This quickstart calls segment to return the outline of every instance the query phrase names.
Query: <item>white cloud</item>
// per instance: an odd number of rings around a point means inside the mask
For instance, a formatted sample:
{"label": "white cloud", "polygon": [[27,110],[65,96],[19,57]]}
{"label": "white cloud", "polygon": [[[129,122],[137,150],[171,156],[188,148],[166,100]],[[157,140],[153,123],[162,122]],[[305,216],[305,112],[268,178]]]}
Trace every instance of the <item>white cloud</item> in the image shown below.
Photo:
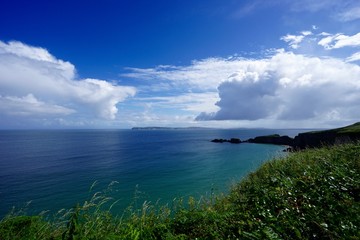
{"label": "white cloud", "polygon": [[282,40],[290,44],[288,45],[293,49],[298,49],[300,44],[307,36],[312,35],[312,32],[310,31],[302,31],[300,35],[295,35],[287,34],[287,35],[280,38],[280,40]]}
{"label": "white cloud", "polygon": [[304,38],[304,36],[302,35],[292,35],[288,34],[288,35],[281,37],[281,41],[282,40],[290,44],[289,45],[289,46],[294,49],[297,49],[299,47],[299,43],[301,43]]}
{"label": "white cloud", "polygon": [[[197,61],[193,61],[191,65],[187,66],[159,66],[155,68],[142,69],[138,68],[128,68],[131,72],[120,75],[138,79],[142,79],[154,81],[170,81],[189,89],[199,89],[203,91],[214,91],[220,82],[224,81],[239,68],[254,60],[234,57],[228,58],[210,58]],[[236,61],[240,59],[243,61]]]}
{"label": "white cloud", "polygon": [[300,33],[304,36],[307,36],[312,35],[312,32],[310,31],[303,31]]}
{"label": "white cloud", "polygon": [[[326,122],[357,121],[360,117],[360,111],[355,110],[360,104],[360,67],[345,60],[329,57],[324,58],[314,57],[278,50],[268,57],[259,59],[247,59],[238,57],[226,58],[212,58],[193,62],[188,66],[164,66],[148,69],[132,69],[126,76],[144,79],[155,83],[160,80],[172,82],[173,86],[172,90],[197,89],[202,89],[203,95],[180,93],[175,96],[161,96],[141,99],[149,103],[155,108],[162,108],[173,107],[178,110],[191,111],[193,115],[198,111],[203,112],[194,117],[198,120],[216,121],[220,120],[224,121],[233,120],[247,123],[252,122],[286,122],[290,120],[299,124],[304,121],[309,123],[316,122],[318,126]],[[177,84],[187,86],[187,88],[176,88]],[[218,109],[210,108],[215,101]],[[207,96],[217,96],[210,98],[206,105]],[[354,54],[348,61],[358,57]],[[218,96],[215,95],[214,89],[218,90]],[[305,32],[305,36],[311,35]]]}
{"label": "white cloud", "polygon": [[[324,49],[329,50],[325,53],[329,56],[333,56],[333,51],[330,50],[340,49],[347,47],[347,51],[342,52],[338,50],[336,52],[341,54],[336,56],[348,54],[355,49],[360,46],[360,32],[353,35],[347,35],[340,33],[333,34],[325,32],[318,33],[309,31],[302,31],[299,35],[295,35],[289,34],[280,38],[282,40],[288,43],[290,49],[297,50],[295,52],[310,55],[318,55],[318,53],[324,53]],[[358,53],[353,51],[352,55],[346,58],[346,62],[353,62],[358,60]],[[313,30],[317,30],[314,27]]]}
{"label": "white cloud", "polygon": [[132,87],[127,87],[114,85],[108,82],[103,80],[93,79],[85,79],[80,81],[74,82],[74,86],[71,86],[70,92],[72,98],[80,103],[88,106],[95,110],[98,116],[105,119],[115,119],[118,110],[115,105],[125,100],[126,98],[135,94],[135,89]]}
{"label": "white cloud", "polygon": [[176,96],[167,96],[147,97],[139,98],[134,100],[151,103],[152,107],[161,108],[163,109],[168,108],[175,109],[183,111],[192,112],[196,114],[203,111],[208,112],[217,111],[219,108],[215,104],[219,99],[218,92],[205,92],[201,93],[190,93],[180,94]]}
{"label": "white cloud", "polygon": [[[275,86],[272,81],[266,81],[267,77],[265,72],[250,72],[240,71],[231,76],[228,81],[221,83],[218,89],[221,100],[216,103],[221,109],[215,114],[210,114],[210,119],[217,120],[231,120],[235,119],[244,120],[254,120],[264,118],[271,112],[271,106],[274,105],[273,98],[273,94],[275,94]],[[200,119],[206,115],[202,114],[196,119]]]}
{"label": "white cloud", "polygon": [[332,34],[325,32],[321,32],[321,33],[317,35],[321,36],[329,36]]}
{"label": "white cloud", "polygon": [[[258,120],[262,119],[293,120],[317,120],[328,121],[333,120],[337,116],[343,120],[357,120],[360,116],[359,111],[354,111],[360,104],[360,67],[337,59],[329,58],[325,59],[294,54],[290,52],[279,52],[271,58],[250,62],[244,68],[240,69],[226,81],[222,82],[218,88],[221,100],[216,104],[221,108],[218,112],[207,114],[200,114],[197,119],[202,120]],[[258,68],[258,71],[250,71],[247,69],[257,69],[257,65],[263,66],[265,63],[266,67]]]}
{"label": "white cloud", "polygon": [[[156,124],[171,125],[171,123],[196,125],[193,119],[209,121],[197,124],[221,125],[226,122],[235,126],[237,121],[246,124],[257,122],[262,124],[266,122],[292,122],[307,121],[323,123],[329,121],[357,121],[360,117],[359,107],[360,103],[360,67],[352,62],[360,61],[360,55],[358,51],[343,60],[330,57],[324,58],[313,57],[280,50],[274,51],[267,57],[252,59],[238,57],[220,58],[211,58],[195,61],[186,66],[169,66],[165,65],[147,69],[135,68],[128,68],[129,72],[122,75],[144,81],[146,86],[139,87],[139,94],[131,100],[130,107],[123,108],[123,120],[117,119],[120,103],[135,94],[135,88],[122,86],[100,79],[77,79],[75,67],[71,63],[57,59],[45,49],[26,45],[20,42],[0,42],[0,118],[4,117],[2,121],[11,121],[12,117],[39,119],[45,119],[51,126],[51,121],[73,125],[96,123],[97,119],[111,119],[115,122],[124,121],[136,126],[138,121],[144,124]],[[304,48],[299,46],[311,38],[312,44],[332,50],[347,47],[360,47],[360,33],[353,35],[323,33],[317,34],[310,31],[303,31],[296,35],[287,35],[281,38],[298,52]],[[131,107],[137,108],[138,112],[131,112]]]}
{"label": "white cloud", "polygon": [[0,41],[0,81],[1,107],[8,110],[0,114],[9,114],[25,113],[30,117],[37,117],[44,114],[74,115],[81,116],[85,118],[92,118],[97,117],[105,119],[115,119],[118,110],[116,105],[131,96],[135,95],[135,88],[129,87],[119,86],[103,80],[95,79],[77,79],[74,65],[68,62],[57,59],[53,56],[45,49],[31,46],[18,42],[11,42],[7,43]]}
{"label": "white cloud", "polygon": [[[46,49],[38,47],[33,47],[22,43],[17,41],[12,41],[7,43],[0,41],[0,56],[9,58],[13,60],[17,57],[17,59],[21,59],[25,62],[26,61],[34,63],[38,63],[38,65],[44,64],[44,67],[53,68],[56,70],[56,74],[58,74],[63,77],[69,79],[74,78],[75,68],[71,63],[56,59],[56,58],[49,53]],[[13,56],[13,58],[9,57]]]}
{"label": "white cloud", "polygon": [[35,98],[31,93],[27,95],[22,97],[8,96],[4,97],[0,95],[0,108],[2,113],[6,113],[10,115],[29,116],[35,113],[38,115],[46,116],[53,115],[59,116],[68,115],[76,112],[75,110],[61,106],[56,105],[43,102]]}
{"label": "white cloud", "polygon": [[332,49],[336,49],[346,47],[355,47],[360,46],[360,32],[354,35],[350,36],[348,36],[343,34],[339,34],[339,33],[334,35],[330,35],[322,39],[317,43],[322,46],[326,49],[330,50]]}
{"label": "white cloud", "polygon": [[[316,122],[320,126],[326,122],[347,121],[357,121],[360,115],[354,108],[360,105],[360,67],[335,58],[317,58],[278,50],[270,58],[254,59],[247,59],[235,57],[226,59],[220,58],[212,58],[193,62],[188,66],[165,66],[149,69],[130,69],[134,71],[125,75],[153,81],[160,80],[174,82],[174,84],[187,85],[189,89],[194,88],[203,89],[203,93],[180,93],[175,96],[161,96],[136,99],[148,103],[151,107],[146,111],[146,121],[153,122],[160,121],[152,108],[157,109],[164,109],[171,108],[192,113],[186,115],[197,114],[196,120],[206,120],[215,125],[214,121],[221,120],[225,122],[233,120],[246,124],[257,122],[262,124],[280,122],[285,123],[289,126],[288,121],[301,125],[304,121]],[[213,89],[217,89],[218,93],[214,92]]]}

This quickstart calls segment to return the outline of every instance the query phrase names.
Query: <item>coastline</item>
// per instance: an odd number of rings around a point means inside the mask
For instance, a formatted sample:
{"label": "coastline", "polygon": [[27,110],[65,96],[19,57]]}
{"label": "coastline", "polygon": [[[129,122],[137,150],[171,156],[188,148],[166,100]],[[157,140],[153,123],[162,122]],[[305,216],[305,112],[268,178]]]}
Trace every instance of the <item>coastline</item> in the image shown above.
{"label": "coastline", "polygon": [[354,142],[360,140],[360,122],[351,125],[339,128],[317,131],[313,131],[300,133],[293,138],[286,135],[281,136],[278,134],[259,136],[242,141],[238,138],[224,139],[214,139],[210,142],[219,143],[225,143],[225,142],[238,144],[241,143],[246,143],[269,144],[280,145],[287,146],[285,151],[294,151],[301,150],[307,148],[315,148],[328,145],[333,145],[337,144]]}

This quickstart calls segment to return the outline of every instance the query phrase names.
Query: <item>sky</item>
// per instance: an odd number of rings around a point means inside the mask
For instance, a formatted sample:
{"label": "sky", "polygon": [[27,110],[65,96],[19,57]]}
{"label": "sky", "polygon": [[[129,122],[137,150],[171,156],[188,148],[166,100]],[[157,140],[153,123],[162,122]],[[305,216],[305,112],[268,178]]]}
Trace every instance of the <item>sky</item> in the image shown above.
{"label": "sky", "polygon": [[2,0],[0,4],[0,129],[83,129],[124,128],[154,126],[173,127],[260,128],[327,128],[343,126],[360,121],[360,1],[356,0],[198,0],[101,0],[24,1],[14,0]]}

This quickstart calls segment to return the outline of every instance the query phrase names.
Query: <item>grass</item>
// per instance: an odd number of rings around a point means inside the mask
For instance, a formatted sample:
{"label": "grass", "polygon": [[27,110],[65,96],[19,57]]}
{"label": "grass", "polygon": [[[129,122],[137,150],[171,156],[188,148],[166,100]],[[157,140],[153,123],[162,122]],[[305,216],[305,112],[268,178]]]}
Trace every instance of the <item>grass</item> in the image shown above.
{"label": "grass", "polygon": [[360,131],[360,122],[356,123],[347,127],[345,127],[339,130],[338,132],[341,133],[359,133]]}
{"label": "grass", "polygon": [[190,198],[186,201],[180,199],[168,205],[164,206],[144,202],[140,208],[129,207],[122,215],[112,215],[111,208],[117,202],[109,197],[113,183],[104,191],[94,193],[93,197],[81,205],[76,205],[73,209],[60,211],[54,216],[49,217],[45,214],[40,214],[36,216],[26,216],[22,211],[18,215],[14,211],[0,221],[0,239],[64,239],[68,240],[77,239],[360,239],[360,142],[356,143],[307,150],[291,154],[284,158],[275,159],[265,163],[256,171],[250,174],[239,183],[232,187],[229,194],[223,195],[213,195],[206,198],[198,199]]}
{"label": "grass", "polygon": [[318,133],[331,132],[339,134],[356,134],[360,133],[360,122],[358,122],[351,125],[339,128],[332,129],[326,130],[315,131],[307,132],[308,133]]}

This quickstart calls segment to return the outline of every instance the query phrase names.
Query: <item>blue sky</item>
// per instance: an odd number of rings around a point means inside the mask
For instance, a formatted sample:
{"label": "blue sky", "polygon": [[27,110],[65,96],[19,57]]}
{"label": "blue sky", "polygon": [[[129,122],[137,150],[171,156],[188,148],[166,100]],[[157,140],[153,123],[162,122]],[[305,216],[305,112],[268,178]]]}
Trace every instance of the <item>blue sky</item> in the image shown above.
{"label": "blue sky", "polygon": [[160,126],[257,127],[289,128],[298,127],[333,127],[360,121],[360,2],[355,0],[278,0],[270,1],[264,0],[152,1],[126,0],[80,1],[31,1],[3,0],[0,9],[0,128],[127,128],[137,126]]}

